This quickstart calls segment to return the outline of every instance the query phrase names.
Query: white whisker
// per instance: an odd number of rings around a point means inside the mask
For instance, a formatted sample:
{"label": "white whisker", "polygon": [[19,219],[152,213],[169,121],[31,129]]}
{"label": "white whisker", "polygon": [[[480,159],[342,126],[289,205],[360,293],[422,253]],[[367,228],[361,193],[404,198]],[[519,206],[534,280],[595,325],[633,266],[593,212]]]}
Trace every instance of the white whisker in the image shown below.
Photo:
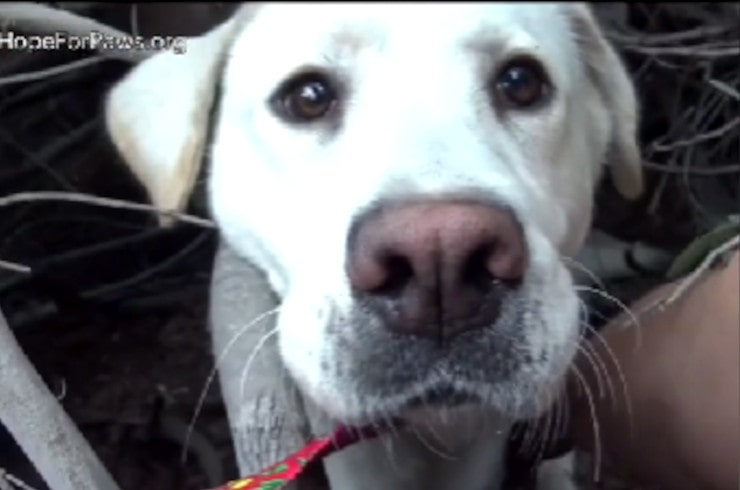
{"label": "white whisker", "polygon": [[[613,350],[606,341],[601,333],[591,326],[587,324],[587,328],[591,330],[594,337],[601,345],[614,366],[616,370],[619,381],[622,387],[622,394],[624,398],[627,413],[629,430],[633,432],[632,417],[632,405],[627,380],[621,365]],[[615,397],[614,406],[617,407],[617,401]],[[604,369],[607,370],[606,365],[604,365]]]}
{"label": "white whisker", "polygon": [[578,269],[585,273],[597,286],[603,290],[607,289],[604,283],[596,274],[583,264],[575,259],[571,257],[561,256],[561,260],[563,260]]}
{"label": "white whisker", "polygon": [[572,370],[578,381],[580,386],[584,389],[584,393],[586,397],[589,409],[589,414],[592,421],[592,427],[594,439],[594,481],[600,481],[601,461],[601,440],[600,427],[597,416],[595,401],[590,388],[585,378],[575,366],[572,366]]}
{"label": "white whisker", "polygon": [[189,423],[181,456],[181,461],[184,463],[187,457],[187,451],[189,448],[189,443],[194,426],[201,411],[207,395],[208,390],[215,379],[219,366],[239,339],[247,332],[261,321],[279,312],[280,307],[278,306],[259,315],[238,331],[234,335],[224,348],[215,361],[214,366],[211,370],[206,380],[205,385],[199,396],[193,415]]}
{"label": "white whisker", "polygon": [[[441,450],[436,448],[424,438],[419,430],[410,423],[409,428],[410,430],[421,443],[423,446],[436,455],[443,459],[450,461],[454,461],[457,459],[452,455],[446,453]],[[438,438],[436,434],[434,438]]]}
{"label": "white whisker", "polygon": [[630,324],[634,326],[636,330],[636,350],[642,345],[642,341],[639,320],[636,314],[620,300],[614,296],[604,291],[585,286],[576,286],[574,290],[579,291],[590,292],[599,296],[612,302],[620,308],[627,316]]}
{"label": "white whisker", "polygon": [[614,400],[615,396],[615,392],[613,384],[605,365],[592,346],[590,346],[588,342],[581,342],[577,347],[577,349],[584,357],[593,370],[595,375],[597,392],[600,399],[605,397],[608,389],[609,396]]}
{"label": "white whisker", "polygon": [[243,405],[246,392],[246,386],[249,373],[253,363],[262,349],[267,343],[271,339],[278,333],[278,328],[274,327],[264,334],[259,340],[253,349],[245,365],[245,367],[240,378],[240,399]]}

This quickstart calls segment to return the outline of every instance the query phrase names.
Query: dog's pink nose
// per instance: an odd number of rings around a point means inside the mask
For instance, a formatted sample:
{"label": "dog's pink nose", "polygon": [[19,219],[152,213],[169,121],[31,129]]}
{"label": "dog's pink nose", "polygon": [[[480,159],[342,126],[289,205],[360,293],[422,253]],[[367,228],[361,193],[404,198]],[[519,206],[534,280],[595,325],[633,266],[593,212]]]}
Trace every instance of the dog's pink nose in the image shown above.
{"label": "dog's pink nose", "polygon": [[522,279],[529,258],[522,228],[509,211],[488,205],[461,201],[436,201],[401,205],[383,208],[360,219],[353,230],[349,244],[347,270],[351,284],[358,298],[380,313],[386,326],[394,331],[439,339],[447,339],[465,331],[493,325],[498,317],[503,296],[510,291],[510,285]]}

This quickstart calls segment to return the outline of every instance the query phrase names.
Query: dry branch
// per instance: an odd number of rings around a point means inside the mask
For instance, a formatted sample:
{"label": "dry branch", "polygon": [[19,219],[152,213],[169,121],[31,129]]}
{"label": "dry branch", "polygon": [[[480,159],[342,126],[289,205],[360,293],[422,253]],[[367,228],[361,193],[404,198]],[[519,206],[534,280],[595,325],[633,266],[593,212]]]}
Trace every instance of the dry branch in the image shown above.
{"label": "dry branch", "polygon": [[106,59],[101,56],[95,56],[93,57],[85,58],[61,65],[48,68],[41,70],[2,77],[0,79],[0,87],[21,83],[25,83],[43,80],[50,77],[62,74],[91,65]]}
{"label": "dry branch", "polygon": [[0,196],[0,208],[22,202],[49,201],[72,202],[135,211],[154,213],[166,218],[207,228],[214,228],[215,224],[211,220],[175,211],[163,210],[151,205],[116,199],[80,193],[51,191],[33,191],[31,192],[21,192],[5,196]]}
{"label": "dry branch", "polygon": [[11,433],[51,490],[118,490],[118,487],[53,395],[48,389],[17,343],[4,317],[0,311],[0,421]]}

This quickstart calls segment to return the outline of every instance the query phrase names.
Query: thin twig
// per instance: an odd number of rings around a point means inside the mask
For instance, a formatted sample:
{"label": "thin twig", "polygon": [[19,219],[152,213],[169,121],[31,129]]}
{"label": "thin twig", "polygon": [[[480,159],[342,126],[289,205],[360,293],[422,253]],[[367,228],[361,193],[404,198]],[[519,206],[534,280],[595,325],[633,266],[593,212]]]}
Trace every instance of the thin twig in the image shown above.
{"label": "thin twig", "polygon": [[621,47],[625,50],[655,56],[670,56],[711,59],[730,57],[736,57],[740,55],[740,47],[730,46],[717,47],[707,46],[657,46],[625,45]]}
{"label": "thin twig", "polygon": [[[710,270],[719,257],[740,246],[740,235],[736,235],[725,242],[708,253],[704,259],[694,270],[675,285],[670,292],[661,296],[635,312],[638,317],[656,310],[661,312],[677,301]],[[631,319],[625,318],[620,325],[625,326],[631,323]]]}
{"label": "thin twig", "polygon": [[139,32],[138,15],[138,4],[135,3],[131,5],[130,12],[130,19],[131,31],[134,36],[138,36],[140,31]]}
{"label": "thin twig", "polygon": [[[16,74],[0,78],[0,87],[21,83],[25,83],[32,82],[67,73],[72,71],[99,63],[107,58],[100,56],[92,56],[94,57],[85,58],[64,64],[36,71]],[[0,4],[1,9],[2,4]]]}
{"label": "thin twig", "polygon": [[676,167],[649,161],[643,161],[643,166],[647,169],[670,174],[682,174],[686,173],[697,176],[715,177],[740,173],[740,163],[736,164],[713,164],[710,166],[704,167],[690,166],[686,168]]}
{"label": "thin twig", "polygon": [[99,296],[109,294],[117,290],[126,288],[151,277],[170,267],[191,253],[203,244],[210,236],[210,232],[200,232],[201,234],[177,252],[158,263],[132,276],[125,279],[98,287],[86,292],[83,296],[87,297],[94,296]]}
{"label": "thin twig", "polygon": [[[46,174],[64,190],[71,191],[72,187],[64,176],[46,162],[35,153],[17,142],[17,137],[5,129],[0,126],[0,139],[5,144],[12,148],[16,149],[33,165],[29,168],[39,168]],[[21,169],[21,171],[17,170],[15,172],[21,173],[25,169]]]}
{"label": "thin twig", "polygon": [[171,218],[177,221],[207,228],[215,228],[215,224],[211,220],[175,211],[162,210],[151,205],[81,193],[50,191],[31,191],[15,193],[0,198],[0,207],[26,202],[58,201],[79,203],[112,208],[154,213],[164,217]]}
{"label": "thin twig", "polygon": [[16,476],[2,468],[0,468],[0,490],[35,490],[35,489]]}
{"label": "thin twig", "polygon": [[723,34],[730,30],[730,26],[726,25],[712,26],[702,26],[692,29],[677,32],[665,33],[649,33],[645,32],[630,34],[624,34],[616,32],[609,32],[608,37],[612,40],[618,43],[641,45],[663,45],[695,40],[715,37]]}
{"label": "thin twig", "polygon": [[691,146],[710,140],[722,137],[726,135],[730,131],[740,124],[740,117],[735,117],[720,127],[697,135],[693,137],[665,144],[654,143],[652,146],[652,150],[656,152],[670,152],[682,147]]}
{"label": "thin twig", "polygon": [[689,288],[713,266],[718,257],[739,246],[740,246],[740,235],[736,235],[726,242],[713,250],[709,253],[697,268],[676,285],[672,293],[661,303],[660,308],[664,308],[670,305],[680,298]]}
{"label": "thin twig", "polygon": [[2,269],[25,274],[30,274],[32,271],[30,267],[25,265],[13,262],[0,259],[0,269]]}
{"label": "thin twig", "polygon": [[717,90],[730,97],[731,97],[737,101],[740,101],[740,91],[732,87],[728,84],[720,80],[712,79],[708,79],[707,83]]}

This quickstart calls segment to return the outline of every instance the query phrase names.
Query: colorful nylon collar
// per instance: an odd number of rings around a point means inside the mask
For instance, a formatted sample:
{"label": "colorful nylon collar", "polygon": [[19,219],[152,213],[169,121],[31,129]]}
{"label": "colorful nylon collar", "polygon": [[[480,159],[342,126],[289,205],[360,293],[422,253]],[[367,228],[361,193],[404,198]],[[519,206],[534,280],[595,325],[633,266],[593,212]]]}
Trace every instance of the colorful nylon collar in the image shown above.
{"label": "colorful nylon collar", "polygon": [[299,479],[312,464],[361,440],[366,440],[377,436],[380,432],[377,427],[353,428],[341,427],[332,435],[314,440],[300,450],[292,454],[282,461],[272,465],[260,473],[229,482],[222,486],[210,490],[285,490],[289,484]]}

